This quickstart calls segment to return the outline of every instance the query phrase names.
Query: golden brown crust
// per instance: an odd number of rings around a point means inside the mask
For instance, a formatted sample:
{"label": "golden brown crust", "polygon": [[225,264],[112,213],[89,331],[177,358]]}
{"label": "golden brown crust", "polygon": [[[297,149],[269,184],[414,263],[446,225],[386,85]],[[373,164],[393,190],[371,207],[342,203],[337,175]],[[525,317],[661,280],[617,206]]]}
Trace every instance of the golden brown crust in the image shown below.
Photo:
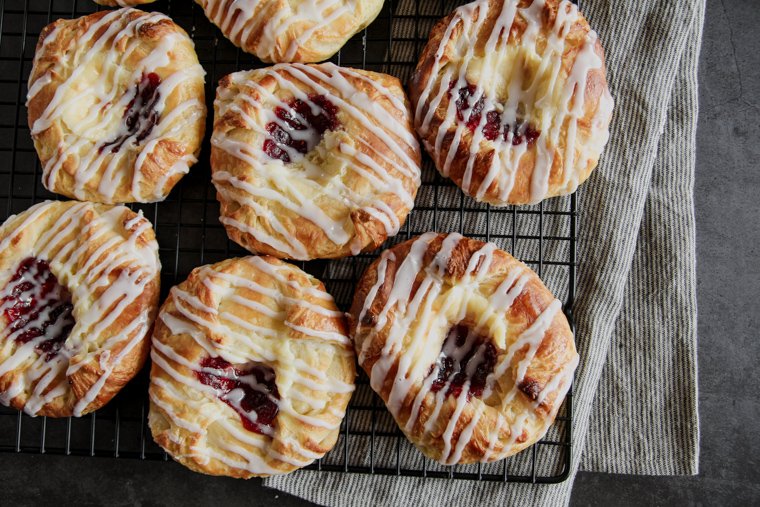
{"label": "golden brown crust", "polygon": [[[211,160],[213,178],[221,205],[221,219],[231,239],[253,252],[294,259],[335,258],[375,249],[388,237],[396,234],[412,207],[419,184],[420,149],[412,133],[411,114],[402,87],[396,78],[384,74],[338,67],[332,64],[310,65],[292,64],[231,74],[221,80],[217,93]],[[333,113],[337,126],[319,135],[296,110],[296,99],[304,108],[315,109],[326,117]],[[307,137],[307,148],[299,152],[274,140],[292,136]],[[290,124],[300,122],[300,129],[292,129]]]}
{"label": "golden brown crust", "polygon": [[[513,454],[536,442],[546,431],[552,422],[568,388],[578,359],[572,334],[560,304],[529,268],[493,245],[455,235],[429,233],[391,248],[371,264],[360,279],[349,316],[349,323],[361,365],[370,377],[372,386],[383,399],[406,436],[428,457],[449,464],[493,461]],[[439,355],[444,348],[448,358],[465,358],[469,340],[452,348],[447,339],[451,330],[461,326],[471,332],[480,357],[488,358],[488,346],[494,346],[494,365],[481,394],[473,391],[468,402],[454,391],[433,388],[437,370],[446,361]],[[473,387],[477,381],[470,372],[467,378]]]}
{"label": "golden brown crust", "polygon": [[75,324],[59,354],[45,362],[33,346],[13,339],[7,317],[1,317],[0,330],[0,367],[4,372],[0,377],[0,391],[3,402],[33,415],[60,417],[86,414],[106,404],[142,367],[150,347],[148,335],[157,310],[160,285],[160,265],[154,232],[148,221],[127,208],[70,201],[42,203],[19,215],[9,218],[0,230],[0,286],[6,291],[11,278],[23,260],[32,257],[47,261],[58,282],[71,292]]}
{"label": "golden brown crust", "polygon": [[152,3],[157,0],[92,0],[97,4],[109,7],[120,7],[137,6]]}
{"label": "golden brown crust", "polygon": [[[337,438],[341,421],[354,387],[355,370],[353,349],[346,333],[345,321],[321,283],[297,268],[270,256],[233,259],[195,269],[185,281],[173,288],[157,319],[153,339],[149,423],[155,440],[178,461],[192,470],[208,474],[245,478],[286,473],[306,465],[331,449]],[[272,369],[279,397],[277,413],[268,434],[246,429],[244,418],[220,398],[224,394],[199,381],[204,371],[202,361],[219,357],[243,371],[251,364]]]}
{"label": "golden brown crust", "polygon": [[205,129],[204,74],[195,53],[192,41],[183,30],[161,13],[147,13],[134,9],[122,9],[115,11],[103,11],[72,20],[59,19],[44,28],[39,38],[29,82],[28,119],[35,146],[43,167],[43,184],[50,190],[72,198],[108,203],[131,202],[149,202],[162,200],[196,160]]}
{"label": "golden brown crust", "polygon": [[[571,193],[592,173],[609,136],[608,129],[613,102],[607,86],[603,49],[596,35],[574,5],[566,0],[546,0],[538,14],[531,14],[532,0],[478,0],[457,9],[433,27],[410,84],[410,97],[415,109],[415,126],[440,172],[449,177],[469,195],[477,200],[497,205],[535,203],[545,198]],[[511,20],[508,42],[503,41],[504,25]],[[576,101],[581,101],[580,109],[576,111]],[[444,80],[451,88],[444,91]]]}
{"label": "golden brown crust", "polygon": [[243,3],[232,0],[196,0],[212,23],[219,27],[225,37],[244,51],[255,55],[264,62],[274,63],[297,62],[309,63],[322,61],[331,57],[355,34],[366,27],[376,18],[383,6],[383,0],[359,0],[352,2],[344,0],[332,2],[325,8],[323,3],[319,11],[313,0],[305,0],[295,3],[288,0],[253,0]]}

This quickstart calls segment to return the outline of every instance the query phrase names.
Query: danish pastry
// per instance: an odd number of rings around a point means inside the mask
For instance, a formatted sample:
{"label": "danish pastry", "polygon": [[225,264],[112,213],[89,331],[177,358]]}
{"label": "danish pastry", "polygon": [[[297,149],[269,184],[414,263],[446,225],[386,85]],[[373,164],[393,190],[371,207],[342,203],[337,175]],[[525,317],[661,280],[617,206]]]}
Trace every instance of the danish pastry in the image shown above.
{"label": "danish pastry", "polygon": [[572,193],[592,172],[608,139],[613,100],[607,86],[603,50],[597,36],[575,5],[566,0],[478,0],[458,8],[434,27],[411,81],[410,94],[415,113],[415,126],[441,174],[452,179],[468,195],[479,201],[498,205],[535,203],[549,197]]}
{"label": "danish pastry", "polygon": [[27,100],[29,126],[43,169],[43,183],[49,190],[76,199],[107,203],[132,202],[150,202],[164,199],[196,160],[205,129],[204,71],[198,62],[192,42],[185,32],[164,15],[126,8],[114,11],[103,11],[72,20],[59,19],[43,29],[38,44],[29,81]]}
{"label": "danish pastry", "polygon": [[217,93],[211,155],[213,179],[221,205],[221,221],[232,239],[253,252],[294,259],[335,258],[376,248],[388,237],[396,234],[412,207],[420,181],[420,149],[413,133],[408,103],[398,80],[388,75],[339,67],[329,62],[320,65],[282,64],[268,68],[231,74],[221,80]]}
{"label": "danish pastry", "polygon": [[311,463],[333,447],[354,386],[355,356],[347,331],[344,317],[320,282],[293,266],[271,257],[250,257],[229,260],[195,269],[186,281],[172,289],[159,314],[153,336],[149,424],[156,442],[182,464],[193,470],[209,474],[244,478],[286,473]]}
{"label": "danish pastry", "polygon": [[509,456],[536,442],[548,430],[569,388],[578,360],[571,331],[560,304],[530,269],[494,245],[456,235],[428,233],[385,251],[361,277],[350,313],[350,325],[360,364],[370,377],[371,387],[381,396],[403,432],[426,456],[446,464],[489,462]]}
{"label": "danish pastry", "polygon": [[125,207],[87,203],[49,201],[37,205],[19,215],[10,217],[0,229],[0,402],[30,414],[56,417],[79,416],[97,409],[109,401],[142,367],[150,347],[148,335],[158,308],[160,263],[155,235],[149,221]]}
{"label": "danish pastry", "polygon": [[127,7],[134,6],[151,3],[155,2],[157,0],[92,0],[96,3],[103,6],[112,7]]}
{"label": "danish pastry", "polygon": [[383,0],[339,0],[331,1],[307,0],[296,2],[280,0],[196,0],[210,21],[220,28],[225,37],[242,50],[256,56],[263,61],[272,63],[299,62],[318,62],[329,58],[341,48],[349,38],[370,24],[378,15],[383,5]]}

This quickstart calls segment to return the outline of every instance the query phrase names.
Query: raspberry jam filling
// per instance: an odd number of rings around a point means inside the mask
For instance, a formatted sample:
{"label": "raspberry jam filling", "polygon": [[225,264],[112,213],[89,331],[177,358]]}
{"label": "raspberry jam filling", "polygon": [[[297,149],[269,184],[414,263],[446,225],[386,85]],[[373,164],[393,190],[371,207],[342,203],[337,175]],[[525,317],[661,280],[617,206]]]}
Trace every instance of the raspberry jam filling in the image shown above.
{"label": "raspberry jam filling", "polygon": [[268,122],[265,128],[270,137],[264,141],[263,150],[271,159],[278,159],[286,163],[291,162],[294,151],[301,154],[306,154],[318,144],[326,131],[337,129],[340,124],[337,118],[337,108],[323,95],[312,94],[306,102],[296,98],[289,100],[287,108],[276,107],[274,112],[279,121]]}
{"label": "raspberry jam filling", "polygon": [[135,85],[134,96],[125,109],[123,117],[124,128],[121,134],[114,139],[100,146],[99,153],[108,147],[112,153],[118,152],[127,140],[134,136],[134,144],[138,144],[148,137],[159,120],[159,114],[155,107],[161,95],[158,88],[161,83],[160,77],[155,73],[144,73],[139,82]]}
{"label": "raspberry jam filling", "polygon": [[450,328],[437,361],[431,368],[431,373],[436,376],[431,387],[432,392],[437,392],[448,386],[446,395],[459,397],[467,384],[467,399],[481,396],[485,389],[488,375],[492,372],[497,360],[497,351],[494,345],[486,338],[479,335],[466,326],[460,324]]}
{"label": "raspberry jam filling", "polygon": [[[511,132],[511,143],[516,146],[525,142],[529,145],[533,144],[540,135],[532,126],[519,121],[514,125],[503,125],[501,114],[495,110],[490,110],[486,113],[486,119],[482,128],[483,137],[490,141],[494,141],[501,135],[505,141],[510,141]],[[465,122],[468,129],[473,133],[480,124],[485,106],[485,96],[481,95],[475,103],[471,103],[472,97],[476,94],[477,86],[469,84],[459,89],[455,103],[457,112],[457,119],[461,122]],[[450,85],[453,89],[454,83]],[[453,95],[452,91],[448,92]]]}
{"label": "raspberry jam filling", "polygon": [[32,257],[23,260],[2,292],[2,313],[10,330],[9,334],[17,343],[25,344],[35,339],[35,349],[38,354],[45,357],[45,361],[49,361],[57,355],[74,326],[72,311],[71,295],[66,288],[61,285],[51,271],[48,262]]}
{"label": "raspberry jam filling", "polygon": [[275,382],[275,374],[273,369],[263,365],[256,365],[244,370],[238,369],[220,357],[206,357],[201,362],[202,371],[196,371],[196,375],[200,382],[215,389],[218,397],[237,412],[241,418],[242,424],[247,430],[261,434],[271,435],[273,426],[273,422],[279,410],[278,403],[280,397]]}

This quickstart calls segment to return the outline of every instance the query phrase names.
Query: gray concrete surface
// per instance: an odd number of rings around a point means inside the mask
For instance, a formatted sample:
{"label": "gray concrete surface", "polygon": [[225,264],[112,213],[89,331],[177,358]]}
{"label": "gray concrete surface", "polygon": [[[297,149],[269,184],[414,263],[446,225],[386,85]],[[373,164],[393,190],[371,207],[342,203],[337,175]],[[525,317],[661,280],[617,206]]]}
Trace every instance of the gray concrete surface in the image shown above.
{"label": "gray concrete surface", "polygon": [[[697,202],[700,387],[700,412],[702,420],[701,473],[695,477],[642,477],[581,473],[576,480],[572,505],[760,505],[760,369],[756,366],[760,351],[760,311],[757,307],[760,285],[760,115],[760,0],[709,0],[701,62],[701,111],[699,127],[696,197]],[[0,502],[4,505],[38,504],[58,498],[66,504],[89,505],[271,505],[302,505],[303,501],[260,487],[256,481],[247,482],[201,476],[172,463],[144,463],[136,461],[0,454]]]}

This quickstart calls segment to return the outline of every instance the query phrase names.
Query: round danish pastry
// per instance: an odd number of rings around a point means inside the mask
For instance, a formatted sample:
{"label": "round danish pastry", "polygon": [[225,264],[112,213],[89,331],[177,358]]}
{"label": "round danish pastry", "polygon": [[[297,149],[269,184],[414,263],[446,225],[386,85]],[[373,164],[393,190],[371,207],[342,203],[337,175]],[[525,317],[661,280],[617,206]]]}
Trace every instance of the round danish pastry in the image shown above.
{"label": "round danish pastry", "polygon": [[329,62],[321,65],[283,64],[268,68],[231,74],[221,80],[217,93],[211,155],[213,179],[221,205],[221,219],[231,239],[253,252],[301,260],[342,257],[378,247],[387,237],[395,235],[411,209],[420,183],[420,149],[412,131],[411,116],[403,90],[398,80],[388,75],[339,67]]}
{"label": "round danish pastry", "polygon": [[536,203],[545,198],[572,193],[592,172],[608,139],[613,100],[607,85],[603,50],[597,36],[575,5],[566,0],[478,0],[458,8],[434,27],[411,81],[410,94],[415,110],[415,126],[441,174],[452,179],[468,195],[479,201],[498,205]]}
{"label": "round danish pastry", "polygon": [[23,213],[9,218],[0,229],[0,401],[28,414],[58,417],[79,416],[97,409],[109,401],[142,367],[150,347],[148,335],[158,308],[160,265],[154,231],[149,221],[125,207],[89,203],[48,201],[34,206]]}
{"label": "round danish pastry", "polygon": [[196,268],[186,281],[173,288],[160,311],[153,335],[149,424],[156,442],[178,461],[189,468],[203,473],[243,478],[288,473],[321,457],[335,445],[348,402],[354,389],[355,359],[352,344],[347,336],[344,317],[320,282],[296,267],[271,257],[250,256]]}
{"label": "round danish pastry", "polygon": [[43,169],[43,183],[47,189],[72,198],[107,203],[134,202],[151,202],[163,199],[196,161],[205,129],[204,71],[198,62],[191,38],[165,15],[126,8],[114,11],[103,11],[72,20],[60,19],[44,28],[40,36],[29,81],[27,100],[29,126]]}
{"label": "round danish pastry", "polygon": [[569,388],[578,360],[572,333],[559,303],[531,269],[494,245],[456,235],[428,233],[387,250],[366,270],[358,285],[350,315],[350,324],[360,364],[370,377],[371,387],[381,396],[403,432],[426,456],[446,464],[489,462],[507,457],[533,444],[547,432]]}
{"label": "round danish pastry", "polygon": [[284,63],[289,62],[317,62],[330,58],[355,34],[366,27],[376,18],[383,6],[383,0],[341,0],[326,2],[315,0],[306,0],[295,2],[284,0],[196,0],[208,17],[234,45],[266,62]]}

